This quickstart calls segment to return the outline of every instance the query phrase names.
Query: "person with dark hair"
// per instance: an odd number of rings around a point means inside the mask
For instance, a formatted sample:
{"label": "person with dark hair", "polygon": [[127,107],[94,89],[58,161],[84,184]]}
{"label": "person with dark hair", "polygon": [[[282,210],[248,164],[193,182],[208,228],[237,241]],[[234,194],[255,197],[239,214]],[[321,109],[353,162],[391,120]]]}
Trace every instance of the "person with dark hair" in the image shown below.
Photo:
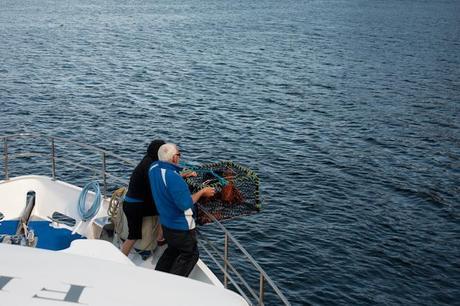
{"label": "person with dark hair", "polygon": [[[148,172],[151,165],[158,160],[158,150],[166,142],[162,140],[154,140],[149,145],[146,154],[138,165],[134,169],[130,178],[128,189],[123,204],[123,211],[126,216],[128,224],[128,236],[122,245],[121,250],[127,256],[128,256],[137,239],[142,239],[142,227],[143,217],[148,216],[156,216],[158,213],[155,203],[153,199],[149,179]],[[161,226],[157,244],[161,245],[164,241],[162,237]]]}
{"label": "person with dark hair", "polygon": [[[181,154],[177,146],[171,143],[168,143],[161,146],[158,152],[159,161],[155,162],[151,167],[149,171],[149,175],[152,193],[156,203],[165,239],[168,245],[167,248],[159,259],[155,268],[157,270],[187,277],[192,270],[199,258],[199,255],[192,209],[194,204],[202,197],[212,197],[215,193],[215,189],[210,187],[206,187],[193,194],[190,193],[188,186],[183,178],[191,175],[180,175],[182,168],[178,166]],[[197,176],[194,172],[191,176]]]}

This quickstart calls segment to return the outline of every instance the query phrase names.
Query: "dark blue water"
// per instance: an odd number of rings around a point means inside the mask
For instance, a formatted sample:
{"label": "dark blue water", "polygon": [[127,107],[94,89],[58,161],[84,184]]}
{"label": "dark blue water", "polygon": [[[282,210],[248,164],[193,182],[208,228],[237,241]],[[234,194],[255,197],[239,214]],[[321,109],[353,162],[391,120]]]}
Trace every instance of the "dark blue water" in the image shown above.
{"label": "dark blue water", "polygon": [[57,1],[0,0],[0,134],[21,131],[38,131],[90,143],[134,159],[139,159],[151,139],[161,137],[181,145],[185,160],[200,162],[232,159],[259,172],[264,206],[263,213],[226,223],[295,305],[460,305],[460,2],[456,0],[400,0],[372,1],[368,0],[250,1],[217,0]]}

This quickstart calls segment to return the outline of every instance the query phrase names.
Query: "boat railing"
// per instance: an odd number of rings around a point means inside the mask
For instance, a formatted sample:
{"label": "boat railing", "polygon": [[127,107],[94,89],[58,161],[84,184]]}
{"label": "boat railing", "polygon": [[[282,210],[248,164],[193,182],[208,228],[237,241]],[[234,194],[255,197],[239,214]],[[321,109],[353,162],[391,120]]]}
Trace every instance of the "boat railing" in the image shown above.
{"label": "boat railing", "polygon": [[[23,158],[30,162],[23,170],[38,172],[48,171],[53,180],[60,178],[76,184],[81,184],[89,179],[87,175],[79,176],[79,171],[88,171],[94,180],[98,180],[102,185],[102,193],[104,198],[108,198],[108,193],[115,190],[120,186],[127,186],[131,172],[136,163],[131,160],[106,150],[60,137],[34,133],[20,133],[0,136],[0,140],[3,144],[3,172],[4,180],[9,180],[12,173],[10,166],[13,160]],[[257,262],[229,231],[211,214],[202,207],[200,207],[211,220],[217,229],[217,233],[207,233],[203,230],[198,231],[200,235],[199,244],[205,254],[214,264],[222,275],[224,287],[237,291],[241,295],[252,305],[280,304],[291,305],[285,296]],[[86,157],[78,153],[77,160],[73,160],[69,153],[69,146],[75,146],[80,150],[87,150],[96,155]],[[234,256],[239,261],[233,263],[229,260],[236,251],[244,256]],[[247,262],[252,266],[254,273],[247,275]],[[62,173],[58,173],[58,164],[66,165]],[[18,148],[12,145],[18,139],[23,139]],[[45,141],[44,148],[31,141]],[[257,289],[250,285],[257,279]],[[25,151],[26,146],[31,146],[31,152]],[[238,271],[239,266],[243,266],[244,272]],[[270,303],[266,297],[270,294]],[[109,165],[114,170],[110,172]]]}
{"label": "boat railing", "polygon": [[[127,184],[128,178],[122,179],[116,175],[114,175],[107,171],[108,158],[115,160],[124,168],[136,166],[136,163],[131,160],[103,149],[93,146],[77,142],[60,137],[51,136],[33,133],[21,133],[3,136],[0,136],[0,141],[3,142],[3,165],[4,179],[8,180],[10,176],[10,160],[20,158],[44,157],[48,156],[51,170],[49,174],[53,179],[57,179],[57,170],[56,163],[60,162],[70,167],[82,169],[92,172],[94,177],[100,180],[102,184],[102,188],[104,197],[108,197],[109,186],[108,181],[109,179],[120,184]],[[19,138],[38,139],[44,139],[49,141],[49,152],[25,152],[17,151],[13,153],[9,152],[11,140]],[[85,160],[81,158],[77,161],[73,161],[67,158],[64,153],[60,158],[57,153],[57,147],[61,144],[65,144],[87,150],[99,155],[101,163],[98,169],[94,168],[96,159],[93,156],[93,161],[88,161],[87,165],[84,164]],[[42,165],[34,165],[37,167]]]}
{"label": "boat railing", "polygon": [[[199,208],[213,221],[213,225],[218,228],[223,236],[223,243],[219,246],[223,246],[223,250],[216,245],[215,241],[211,241],[202,231],[199,232],[200,236],[199,242],[205,252],[218,268],[223,275],[223,284],[227,289],[230,285],[251,304],[262,305],[266,305],[266,299],[265,297],[267,289],[271,289],[273,293],[271,297],[275,297],[279,300],[275,305],[290,305],[288,300],[259,264],[230,232],[225,226],[203,207],[199,205]],[[230,248],[232,244],[235,248],[233,254],[234,257],[238,255],[239,263],[243,263],[244,269],[243,273],[247,274],[247,267],[244,263],[250,263],[257,275],[258,288],[255,289],[249,282],[254,283],[254,278],[248,282],[242,272],[238,270],[237,266],[230,261]]]}

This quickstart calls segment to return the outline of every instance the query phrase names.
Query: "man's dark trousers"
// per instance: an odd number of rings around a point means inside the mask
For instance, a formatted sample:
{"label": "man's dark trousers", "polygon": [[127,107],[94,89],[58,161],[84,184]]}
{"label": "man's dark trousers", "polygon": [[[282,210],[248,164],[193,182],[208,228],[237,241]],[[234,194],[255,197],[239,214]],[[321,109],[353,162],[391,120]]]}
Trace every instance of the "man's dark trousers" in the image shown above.
{"label": "man's dark trousers", "polygon": [[155,269],[157,270],[187,277],[190,273],[198,260],[199,256],[195,229],[186,231],[171,229],[163,226],[163,234],[168,246],[158,261]]}

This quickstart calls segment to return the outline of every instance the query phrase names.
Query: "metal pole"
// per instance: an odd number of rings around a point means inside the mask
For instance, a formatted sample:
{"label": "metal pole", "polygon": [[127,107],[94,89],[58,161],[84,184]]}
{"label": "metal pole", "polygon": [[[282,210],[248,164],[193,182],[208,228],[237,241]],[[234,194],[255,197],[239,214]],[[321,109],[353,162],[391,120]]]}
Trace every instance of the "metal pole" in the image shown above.
{"label": "metal pole", "polygon": [[4,172],[5,180],[7,180],[9,179],[8,166],[8,148],[7,139],[5,136],[4,141]]}
{"label": "metal pole", "polygon": [[104,198],[106,198],[107,192],[106,175],[106,155],[104,151],[102,154],[102,165],[103,183],[103,194]]}
{"label": "metal pole", "polygon": [[227,278],[228,270],[228,237],[227,233],[225,233],[224,240],[224,287],[227,288],[228,286],[228,276]]}
{"label": "metal pole", "polygon": [[51,154],[52,172],[52,180],[56,180],[56,162],[55,147],[54,138],[51,138]]}
{"label": "metal pole", "polygon": [[264,277],[262,273],[260,273],[260,278],[259,299],[259,305],[264,305]]}

